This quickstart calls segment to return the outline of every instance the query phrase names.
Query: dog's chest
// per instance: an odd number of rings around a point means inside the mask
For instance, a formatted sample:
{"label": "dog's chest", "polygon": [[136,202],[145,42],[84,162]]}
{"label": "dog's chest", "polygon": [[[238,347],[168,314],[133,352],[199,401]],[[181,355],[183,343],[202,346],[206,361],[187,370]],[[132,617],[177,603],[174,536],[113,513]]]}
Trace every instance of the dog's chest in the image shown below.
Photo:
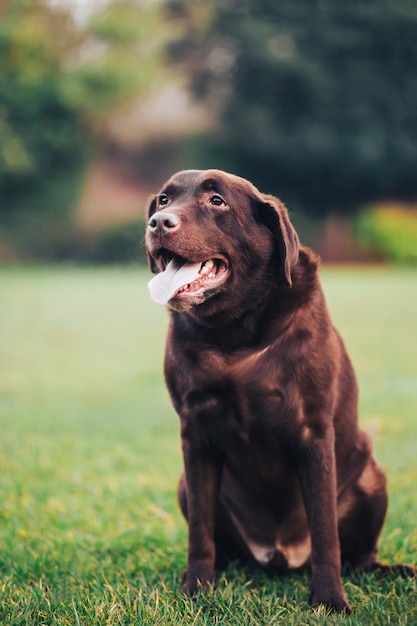
{"label": "dog's chest", "polygon": [[222,448],[236,447],[243,450],[244,446],[257,447],[266,450],[269,446],[272,433],[279,434],[280,424],[287,424],[291,409],[283,382],[279,362],[270,359],[266,349],[256,352],[228,355],[212,351],[202,352],[199,356],[199,366],[195,368],[191,388],[186,393],[184,399],[185,412],[189,417],[196,435],[207,443],[211,443]]}

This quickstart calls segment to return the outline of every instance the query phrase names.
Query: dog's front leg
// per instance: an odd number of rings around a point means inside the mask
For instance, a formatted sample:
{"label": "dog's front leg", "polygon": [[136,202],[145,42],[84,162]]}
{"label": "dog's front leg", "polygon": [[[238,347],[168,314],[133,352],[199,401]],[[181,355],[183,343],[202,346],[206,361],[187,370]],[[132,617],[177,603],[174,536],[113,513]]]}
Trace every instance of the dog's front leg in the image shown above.
{"label": "dog's front leg", "polygon": [[183,592],[193,595],[200,586],[206,589],[216,585],[215,564],[215,542],[214,537],[216,512],[221,469],[220,462],[216,455],[206,450],[196,448],[188,440],[183,440],[183,452],[186,482],[187,502],[187,516],[189,528],[188,553],[188,567],[183,588]]}
{"label": "dog's front leg", "polygon": [[344,610],[349,614],[352,610],[345,595],[341,579],[341,562],[337,523],[337,500],[336,467],[334,448],[334,434],[331,428],[320,437],[312,437],[303,451],[300,467],[300,481],[310,530],[312,545],[312,553],[311,560],[312,574],[310,600],[311,606],[325,605],[330,611],[334,610],[340,612]]}

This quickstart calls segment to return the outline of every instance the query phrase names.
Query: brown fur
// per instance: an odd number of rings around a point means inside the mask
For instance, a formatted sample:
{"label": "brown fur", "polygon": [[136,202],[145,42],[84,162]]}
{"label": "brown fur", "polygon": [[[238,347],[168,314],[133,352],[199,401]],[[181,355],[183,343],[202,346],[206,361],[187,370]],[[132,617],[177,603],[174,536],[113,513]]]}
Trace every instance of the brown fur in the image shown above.
{"label": "brown fur", "polygon": [[[299,245],[298,237],[280,200],[263,194],[244,179],[216,170],[189,170],[174,175],[150,204],[146,246],[152,270],[159,273],[172,256],[198,263],[218,256],[227,260],[228,278],[216,289],[208,289],[203,298],[173,299],[169,304],[171,312],[165,359],[165,375],[171,398],[181,421],[181,435],[185,470],[179,484],[179,501],[189,526],[188,566],[184,588],[189,594],[216,583],[215,569],[236,558],[277,573],[309,565],[312,571],[310,602],[313,606],[323,604],[336,611],[351,610],[341,583],[341,563],[362,569],[378,567],[378,539],[385,517],[387,502],[385,475],[373,458],[370,440],[357,426],[357,386],[354,372],[340,335],[332,324],[317,274],[317,258],[312,251]],[[213,198],[214,194],[225,200],[221,206]]]}

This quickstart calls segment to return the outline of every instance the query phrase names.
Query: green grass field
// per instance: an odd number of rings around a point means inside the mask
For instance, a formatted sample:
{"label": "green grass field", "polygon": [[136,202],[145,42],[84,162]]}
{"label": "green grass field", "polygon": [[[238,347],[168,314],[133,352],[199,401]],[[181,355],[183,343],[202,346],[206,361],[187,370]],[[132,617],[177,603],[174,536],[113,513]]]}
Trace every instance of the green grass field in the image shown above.
{"label": "green grass field", "polygon": [[[9,268],[0,270],[0,624],[97,625],[141,624],[152,625],[192,625],[355,624],[417,624],[416,581],[386,580],[371,575],[344,577],[345,587],[356,612],[348,618],[309,609],[307,602],[309,577],[306,573],[275,580],[231,567],[221,578],[219,591],[202,595],[193,601],[179,595],[180,579],[185,566],[186,528],[176,505],[176,482],[181,466],[178,420],[170,406],[162,376],[162,358],[167,316],[165,310],[150,302],[147,291],[148,272],[143,268],[89,269],[63,268]],[[417,271],[366,268],[324,269],[322,276],[333,317],[344,336],[357,371],[361,389],[361,422],[375,437],[376,456],[389,474],[390,507],[380,552],[384,561],[417,563],[416,495],[417,467]]]}

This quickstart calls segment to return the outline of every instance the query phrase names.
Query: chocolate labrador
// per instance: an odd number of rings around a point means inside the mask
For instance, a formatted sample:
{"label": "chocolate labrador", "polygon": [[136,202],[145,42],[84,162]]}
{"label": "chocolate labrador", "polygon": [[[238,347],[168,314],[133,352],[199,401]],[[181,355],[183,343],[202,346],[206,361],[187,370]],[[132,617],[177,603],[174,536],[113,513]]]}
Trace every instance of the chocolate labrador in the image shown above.
{"label": "chocolate labrador", "polygon": [[[174,407],[180,416],[184,469],[179,486],[179,502],[189,526],[188,568],[183,589],[188,593],[216,584],[216,569],[237,558],[277,574],[309,565],[312,572],[310,601],[313,606],[321,604],[334,611],[351,610],[341,582],[341,563],[363,570],[382,567],[378,562],[378,539],[386,514],[387,498],[385,474],[375,461],[369,437],[357,425],[357,381],[342,339],[332,323],[317,273],[318,258],[300,243],[284,205],[273,196],[263,194],[243,178],[217,170],[188,170],[176,173],[150,202],[145,242],[150,265],[156,276],[148,283],[153,300],[171,309],[165,360],[165,376]],[[414,568],[400,565],[408,576],[415,573]]]}

